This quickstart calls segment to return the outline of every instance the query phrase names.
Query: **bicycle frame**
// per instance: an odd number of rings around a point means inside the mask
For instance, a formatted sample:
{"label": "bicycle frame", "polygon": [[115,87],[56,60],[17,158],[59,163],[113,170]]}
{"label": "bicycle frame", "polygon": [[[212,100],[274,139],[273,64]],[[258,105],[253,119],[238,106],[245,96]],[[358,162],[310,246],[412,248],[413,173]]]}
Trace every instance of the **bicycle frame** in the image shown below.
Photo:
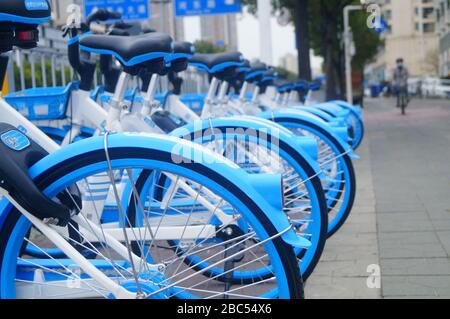
{"label": "bicycle frame", "polygon": [[[15,206],[19,211],[31,221],[34,226],[50,239],[62,251],[79,265],[81,269],[115,295],[121,298],[136,298],[136,294],[129,292],[93,266],[87,259],[67,242],[62,235],[66,232],[65,228],[51,226],[38,219],[18,204],[7,192],[0,188],[0,198],[2,196]],[[90,123],[104,123],[106,114],[106,126],[112,126],[120,120],[120,111],[117,107],[123,98],[129,76],[124,74],[112,101],[112,105],[108,114],[95,102],[83,103],[90,100],[88,92],[81,91],[74,95],[75,99],[74,103],[82,108],[73,111],[79,124],[86,120],[82,113],[90,111],[89,106],[95,111],[95,116],[91,118]],[[21,114],[0,97],[0,117],[3,122],[11,124],[26,134],[48,152],[52,153],[61,149],[58,145]],[[93,242],[105,236],[114,251],[130,262],[127,248],[120,241],[124,240],[122,229],[108,229],[106,232],[98,227],[96,223],[74,216],[75,221],[81,226],[94,232],[90,238]],[[188,238],[202,238],[216,233],[215,225],[208,227],[189,226],[160,228],[158,232],[162,236],[156,239],[167,239],[178,240]],[[198,196],[197,200],[213,211],[216,217],[223,222],[229,224],[234,222],[234,217],[226,214]],[[176,181],[176,185],[189,193],[196,192],[182,181]],[[126,231],[129,236],[138,233],[141,229],[130,228]],[[158,265],[148,264],[149,269],[158,269]],[[131,254],[133,261],[141,260],[137,255]],[[148,241],[156,238],[143,238]],[[169,173],[168,178],[173,178]]]}

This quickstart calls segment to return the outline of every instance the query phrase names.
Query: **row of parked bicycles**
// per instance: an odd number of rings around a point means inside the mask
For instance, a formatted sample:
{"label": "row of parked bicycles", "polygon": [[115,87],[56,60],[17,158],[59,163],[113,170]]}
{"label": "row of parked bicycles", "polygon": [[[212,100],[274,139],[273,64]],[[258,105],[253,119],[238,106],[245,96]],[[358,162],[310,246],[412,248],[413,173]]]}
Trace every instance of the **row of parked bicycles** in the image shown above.
{"label": "row of parked bicycles", "polygon": [[[80,25],[68,25],[63,31],[67,38],[69,61],[79,77],[66,87],[42,88],[13,93],[0,99],[0,298],[126,298],[131,299],[304,298],[303,285],[318,263],[328,237],[337,232],[351,212],[356,189],[352,158],[363,138],[364,128],[360,109],[341,101],[308,105],[310,93],[318,84],[301,81],[281,81],[274,70],[260,62],[249,62],[238,52],[214,54],[196,54],[191,43],[173,41],[170,36],[142,29],[130,31],[125,23],[101,24],[97,22],[119,18],[113,11],[97,10]],[[38,44],[38,25],[49,21],[51,9],[47,0],[0,1],[0,75],[3,80],[8,62],[8,54],[13,48],[30,49]],[[210,85],[200,114],[192,111],[184,102],[181,72],[191,66],[209,75]],[[105,86],[93,88],[93,79],[99,67],[105,79]],[[171,85],[171,91],[159,93],[157,83],[166,76]]]}

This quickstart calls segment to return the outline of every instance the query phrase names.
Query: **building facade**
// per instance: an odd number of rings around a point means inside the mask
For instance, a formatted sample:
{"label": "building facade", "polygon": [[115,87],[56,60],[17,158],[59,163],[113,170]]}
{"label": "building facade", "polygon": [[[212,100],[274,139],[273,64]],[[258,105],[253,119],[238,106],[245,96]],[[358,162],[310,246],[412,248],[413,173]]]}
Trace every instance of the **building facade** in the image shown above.
{"label": "building facade", "polygon": [[77,4],[81,5],[82,1],[72,0],[51,0],[53,21],[54,21],[56,25],[64,25],[66,22],[68,15],[67,10],[69,5],[74,3]]}
{"label": "building facade", "polygon": [[280,58],[279,65],[281,67],[293,73],[298,73],[298,60],[297,55],[295,55],[291,53],[288,53],[286,54]]}
{"label": "building facade", "polygon": [[238,50],[238,41],[237,18],[237,14],[230,14],[228,15],[223,15],[201,16],[200,21],[201,39],[212,43],[217,46],[226,46],[228,50]]}
{"label": "building facade", "polygon": [[[184,24],[182,18],[176,18],[174,15],[174,7],[172,2],[151,1],[149,10],[150,14],[149,20],[145,23],[150,27],[160,32],[169,34],[177,40],[181,42],[184,38]],[[53,20],[56,26],[60,26],[65,24],[68,16],[67,9],[70,4],[74,3],[82,6],[83,0],[52,0],[52,8]]]}
{"label": "building facade", "polygon": [[436,8],[437,28],[437,32],[439,39],[439,75],[442,77],[450,77],[450,0],[436,0]]}
{"label": "building facade", "polygon": [[412,77],[427,75],[437,75],[439,67],[439,43],[435,11],[435,0],[378,0],[384,18],[391,28],[383,33],[384,45],[380,48],[375,61],[368,68],[372,80],[379,81],[391,80],[393,70],[395,66],[396,59],[402,57],[410,71]]}

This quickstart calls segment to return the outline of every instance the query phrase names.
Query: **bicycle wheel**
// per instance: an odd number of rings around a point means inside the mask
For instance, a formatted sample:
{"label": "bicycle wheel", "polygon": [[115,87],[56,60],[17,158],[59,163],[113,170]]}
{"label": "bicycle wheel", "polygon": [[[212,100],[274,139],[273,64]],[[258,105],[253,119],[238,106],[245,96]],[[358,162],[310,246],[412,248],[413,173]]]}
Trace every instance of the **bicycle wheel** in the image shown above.
{"label": "bicycle wheel", "polygon": [[350,155],[350,150],[322,124],[319,122],[304,118],[294,110],[292,111],[280,112],[262,115],[292,131],[292,132],[301,136],[310,136],[315,138],[319,146],[319,154],[318,163],[322,170],[325,174],[326,178],[322,180],[322,185],[324,190],[328,208],[328,237],[336,233],[345,222],[351,212],[356,194],[356,182],[354,170]]}
{"label": "bicycle wheel", "polygon": [[401,95],[401,111],[402,115],[405,115],[405,111],[407,103],[407,98],[405,92],[402,92]]}
{"label": "bicycle wheel", "polygon": [[[307,249],[296,252],[301,264],[300,268],[303,279],[307,280],[317,264],[323,251],[327,235],[328,220],[326,202],[318,171],[313,160],[296,142],[296,137],[284,128],[269,121],[251,117],[237,117],[233,118],[221,118],[194,124],[180,129],[172,134],[194,141],[234,162],[250,174],[267,173],[277,173],[283,175],[285,212],[299,233],[310,240],[311,246]],[[235,276],[233,280],[254,280],[250,273],[241,277]],[[271,275],[267,270],[261,269],[260,274],[261,278],[265,278]]]}
{"label": "bicycle wheel", "polygon": [[[270,291],[277,287],[280,298],[301,298],[303,294],[302,282],[293,248],[285,242],[290,235],[296,237],[281,211],[273,224],[271,214],[278,214],[242,178],[242,171],[230,163],[208,153],[204,164],[193,160],[193,156],[178,153],[174,155],[171,151],[181,141],[171,138],[116,134],[108,137],[106,151],[104,137],[86,139],[48,156],[32,167],[29,172],[38,186],[51,198],[68,190],[70,186],[77,185],[83,196],[83,208],[79,209],[79,200],[72,201],[78,212],[66,228],[56,229],[25,216],[9,205],[3,212],[0,236],[0,298],[115,298],[119,297],[138,298],[265,298]],[[237,284],[229,285],[205,276],[183,260],[190,254],[199,255],[211,263],[211,267],[223,267],[229,272],[258,269],[264,264],[271,269],[273,275],[270,279],[250,284]],[[149,192],[145,202],[141,202],[134,183],[146,172],[153,176],[166,176],[172,180],[183,181],[187,186],[176,189],[170,199],[162,203]],[[107,203],[113,199],[121,217],[127,217],[128,202],[137,202],[144,216],[145,225],[140,228],[131,228],[126,218],[116,224],[95,223],[95,218],[100,218]],[[39,259],[23,254],[24,245],[52,248],[56,246],[66,252],[67,258]],[[186,252],[181,256],[168,245],[168,240],[176,240],[183,243]],[[27,236],[31,226],[30,220],[45,235],[32,238]],[[115,181],[119,179],[134,189],[131,197],[126,197],[120,184]],[[131,243],[139,246],[144,256],[150,256],[152,260],[132,254]],[[90,251],[96,256],[92,258],[75,255],[80,248]],[[192,155],[202,149],[182,141]],[[241,223],[249,226],[245,231],[237,227]],[[70,229],[78,236],[70,236]],[[188,188],[196,194],[186,193]],[[95,185],[97,192],[90,189]],[[286,226],[285,231],[278,231]]]}
{"label": "bicycle wheel", "polygon": [[342,108],[350,111],[349,123],[348,124],[352,131],[352,147],[354,150],[358,149],[362,142],[364,138],[365,133],[365,129],[363,119],[360,110],[354,107],[354,106],[343,101],[333,101],[330,103],[334,103]]}

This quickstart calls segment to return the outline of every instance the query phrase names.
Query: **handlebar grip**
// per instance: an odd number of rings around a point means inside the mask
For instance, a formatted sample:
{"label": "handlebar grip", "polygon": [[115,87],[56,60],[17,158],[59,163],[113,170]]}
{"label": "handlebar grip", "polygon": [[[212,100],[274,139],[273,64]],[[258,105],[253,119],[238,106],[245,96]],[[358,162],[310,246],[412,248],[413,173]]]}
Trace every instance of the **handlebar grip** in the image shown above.
{"label": "handlebar grip", "polygon": [[106,21],[110,19],[119,19],[122,17],[121,13],[117,12],[113,12],[106,9],[98,9],[89,15],[86,20],[87,25],[90,25],[91,22],[96,21]]}
{"label": "handlebar grip", "polygon": [[106,30],[105,26],[101,25],[92,25],[91,27],[90,25],[90,30],[94,33],[101,34],[105,34]]}
{"label": "handlebar grip", "polygon": [[110,12],[110,19],[120,19],[122,18],[122,14],[119,12]]}

